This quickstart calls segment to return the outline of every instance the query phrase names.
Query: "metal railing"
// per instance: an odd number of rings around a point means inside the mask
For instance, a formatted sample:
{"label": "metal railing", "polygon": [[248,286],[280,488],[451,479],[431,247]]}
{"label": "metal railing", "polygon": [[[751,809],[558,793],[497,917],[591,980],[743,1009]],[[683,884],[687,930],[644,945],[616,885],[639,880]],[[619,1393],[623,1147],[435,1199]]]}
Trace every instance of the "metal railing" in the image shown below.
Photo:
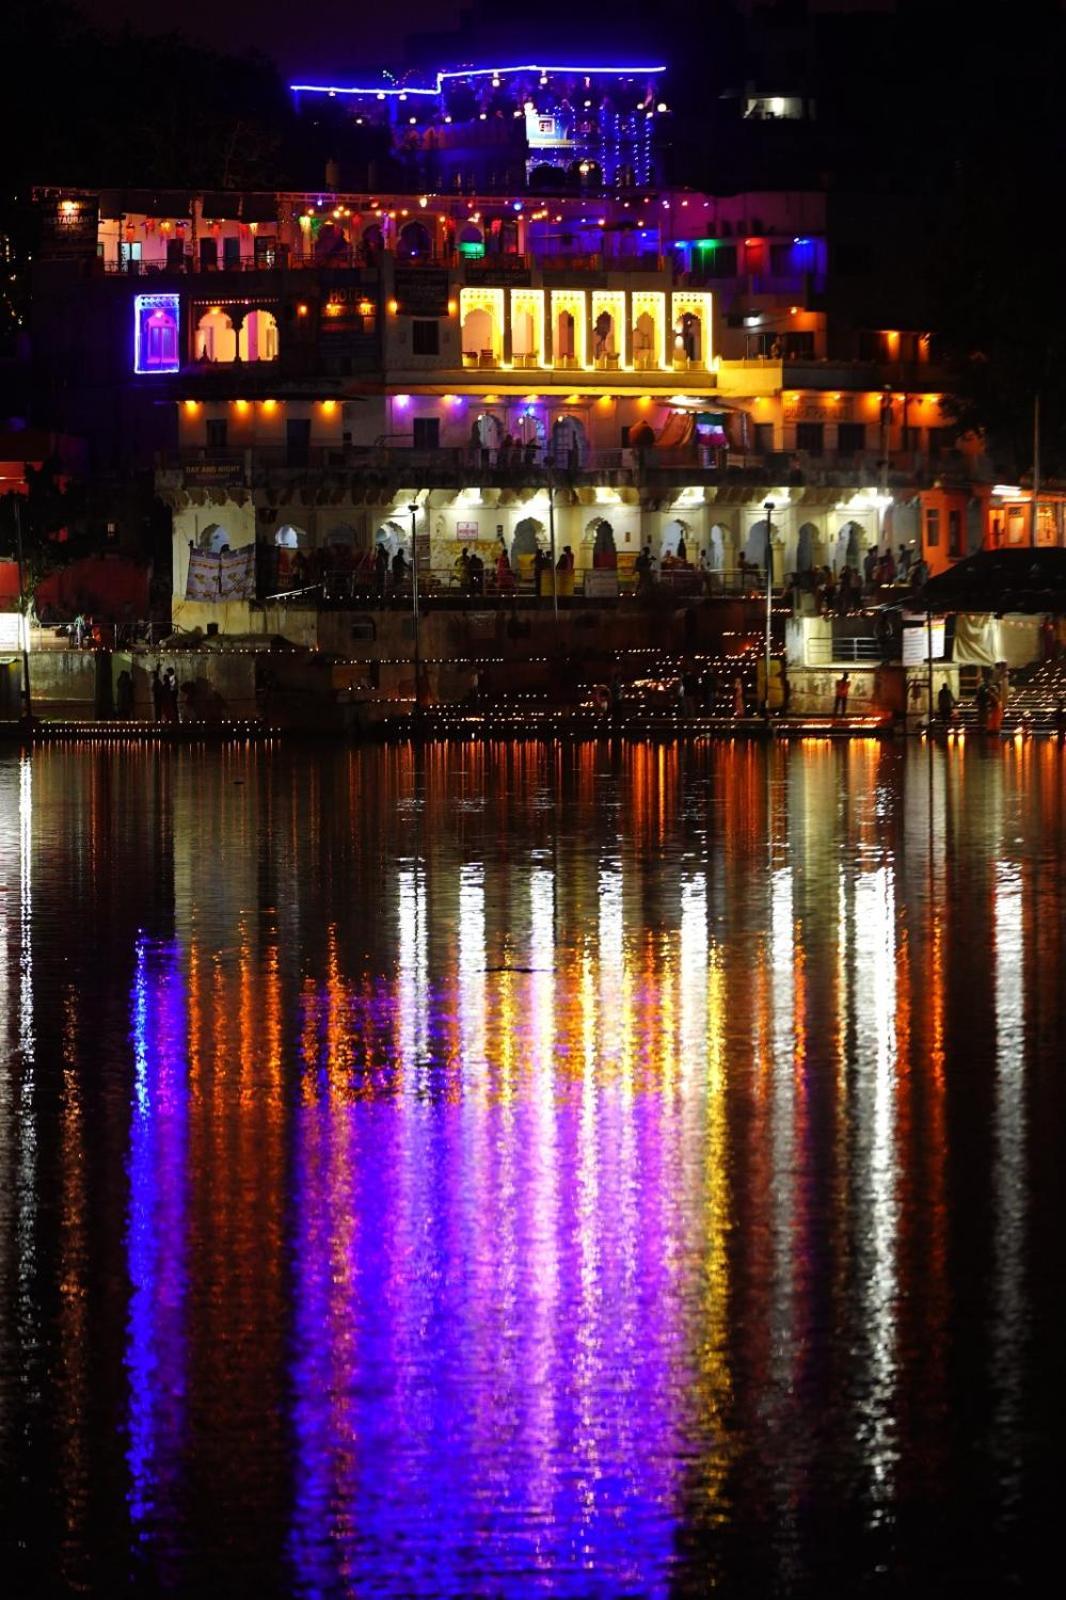
{"label": "metal railing", "polygon": [[808,638],[806,650],[808,664],[816,666],[834,664],[872,664],[882,661],[885,653],[883,644],[875,636],[837,636],[832,637],[818,636]]}

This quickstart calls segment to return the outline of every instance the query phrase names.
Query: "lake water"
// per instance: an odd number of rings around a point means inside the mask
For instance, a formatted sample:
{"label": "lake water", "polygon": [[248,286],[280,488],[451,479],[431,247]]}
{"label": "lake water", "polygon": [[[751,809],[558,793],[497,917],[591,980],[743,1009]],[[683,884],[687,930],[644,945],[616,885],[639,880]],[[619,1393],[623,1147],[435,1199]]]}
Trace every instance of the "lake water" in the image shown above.
{"label": "lake water", "polygon": [[1066,992],[1066,753],[1049,743],[939,749],[811,742],[769,751],[753,744],[446,747],[355,750],[55,747],[0,754],[0,1557],[4,1594],[563,1596],[1032,1592],[1042,1557],[1058,1548],[1066,1315],[1063,1237]]}

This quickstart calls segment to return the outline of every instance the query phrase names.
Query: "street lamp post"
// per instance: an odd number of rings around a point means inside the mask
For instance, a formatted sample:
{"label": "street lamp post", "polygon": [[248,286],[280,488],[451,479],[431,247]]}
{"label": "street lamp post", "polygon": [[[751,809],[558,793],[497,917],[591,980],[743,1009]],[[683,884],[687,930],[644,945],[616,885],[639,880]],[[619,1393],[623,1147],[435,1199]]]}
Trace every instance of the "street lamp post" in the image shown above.
{"label": "street lamp post", "polygon": [[29,650],[29,610],[25,579],[20,500],[16,493],[13,506],[16,541],[17,569],[19,589],[19,625],[22,660],[22,696],[24,717],[27,722],[32,721],[32,705]]}
{"label": "street lamp post", "polygon": [[411,518],[412,570],[412,590],[414,646],[415,706],[416,718],[420,710],[420,680],[421,674],[420,651],[420,624],[418,578],[418,561],[416,523],[418,507],[416,501],[409,506]]}
{"label": "street lamp post", "polygon": [[773,573],[772,520],[775,507],[771,499],[763,504],[766,515],[766,593],[764,711],[767,721],[770,715],[770,686],[772,627],[772,595]]}
{"label": "street lamp post", "polygon": [[555,519],[554,496],[554,481],[552,472],[549,466],[547,475],[548,483],[549,507],[549,532],[553,609],[554,621],[558,623],[558,594],[556,564]]}

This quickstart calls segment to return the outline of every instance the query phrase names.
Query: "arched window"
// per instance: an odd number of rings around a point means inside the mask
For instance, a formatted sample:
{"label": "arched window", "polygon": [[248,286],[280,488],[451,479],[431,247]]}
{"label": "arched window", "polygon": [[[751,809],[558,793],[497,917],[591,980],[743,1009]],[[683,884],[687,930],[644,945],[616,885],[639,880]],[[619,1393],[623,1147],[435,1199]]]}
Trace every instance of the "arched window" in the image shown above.
{"label": "arched window", "polygon": [[199,537],[199,546],[202,551],[217,554],[224,548],[231,548],[230,536],[224,527],[216,523],[210,523],[202,530]]}
{"label": "arched window", "polygon": [[517,425],[517,438],[523,446],[534,444],[538,454],[543,450],[546,437],[546,428],[543,418],[531,409],[520,414]]}
{"label": "arched window", "polygon": [[821,542],[817,526],[810,522],[804,522],[798,531],[796,561],[796,570],[800,573],[808,572],[821,565]]}
{"label": "arched window", "polygon": [[246,315],[239,331],[238,349],[241,361],[274,361],[278,354],[278,327],[275,317],[268,310],[256,309]]}
{"label": "arched window", "polygon": [[135,372],[142,373],[175,372],[180,369],[179,335],[180,302],[175,294],[137,296],[135,300]]}
{"label": "arched window", "polygon": [[375,549],[380,546],[384,547],[390,560],[398,550],[403,550],[406,559],[411,560],[410,531],[399,520],[389,519],[378,528],[375,537]]}
{"label": "arched window", "polygon": [[[755,522],[751,527],[745,549],[745,559],[751,564],[765,569],[768,558],[772,553],[770,546],[770,526],[765,518]],[[772,531],[775,536],[780,532],[778,525],[774,523]]]}
{"label": "arched window", "polygon": [[494,413],[486,412],[479,415],[472,424],[471,442],[475,449],[483,451],[495,451],[499,449],[504,439],[504,429],[501,419]]}
{"label": "arched window", "polygon": [[201,316],[197,325],[195,351],[197,360],[221,363],[232,363],[237,357],[237,339],[231,318],[220,308],[214,308]]}
{"label": "arched window", "polygon": [[691,548],[693,536],[690,526],[681,519],[675,518],[667,522],[663,528],[659,554],[660,560],[668,555],[679,559],[681,540],[685,542],[685,559],[692,559],[694,552]]}
{"label": "arched window", "polygon": [[575,468],[583,465],[587,459],[588,447],[586,430],[580,420],[570,415],[565,415],[556,419],[552,429],[550,448],[553,464],[563,468]]}
{"label": "arched window", "polygon": [[420,221],[410,221],[401,229],[398,238],[397,255],[403,259],[427,261],[432,254],[432,239],[427,229]]}
{"label": "arched window", "polygon": [[708,561],[711,572],[723,572],[726,566],[726,556],[729,540],[728,530],[722,525],[716,523],[711,527]]}
{"label": "arched window", "polygon": [[485,253],[484,236],[481,229],[473,223],[467,223],[461,229],[458,236],[458,253],[461,258],[468,259],[481,259]]}
{"label": "arched window", "polygon": [[853,520],[846,521],[838,532],[834,554],[833,565],[838,572],[846,565],[861,571],[862,553],[863,547],[866,541],[862,527]]}
{"label": "arched window", "polygon": [[556,315],[555,326],[554,350],[557,361],[572,361],[575,356],[575,318],[570,311],[563,309]]}
{"label": "arched window", "polygon": [[545,548],[547,543],[546,530],[542,522],[532,517],[524,517],[516,523],[510,556],[513,562],[517,563],[518,559],[524,556],[531,559],[539,549]]}
{"label": "arched window", "polygon": [[295,550],[307,544],[307,535],[302,529],[290,524],[283,524],[276,530],[274,542],[279,549]]}
{"label": "arched window", "polygon": [[637,369],[647,369],[653,366],[655,361],[655,322],[651,314],[645,311],[638,316],[632,329],[632,344],[634,364]]}
{"label": "arched window", "polygon": [[497,349],[497,330],[495,320],[488,309],[478,307],[467,312],[462,323],[462,343],[464,356],[476,362],[487,363],[495,360]]}

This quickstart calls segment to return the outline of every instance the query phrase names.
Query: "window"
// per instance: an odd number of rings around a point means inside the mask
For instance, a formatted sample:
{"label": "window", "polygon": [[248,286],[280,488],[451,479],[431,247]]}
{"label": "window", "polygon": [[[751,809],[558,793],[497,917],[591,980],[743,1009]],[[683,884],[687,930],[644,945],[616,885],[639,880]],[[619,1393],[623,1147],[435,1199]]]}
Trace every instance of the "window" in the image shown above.
{"label": "window", "polygon": [[286,455],[287,465],[294,467],[305,467],[309,464],[311,419],[289,418],[286,421]]}
{"label": "window", "polygon": [[223,239],[223,261],[226,268],[239,268],[241,253],[239,237],[226,235]]}
{"label": "window", "polygon": [[412,347],[414,355],[433,356],[439,355],[439,325],[438,320],[414,319],[412,325]]}
{"label": "window", "polygon": [[790,332],[785,333],[783,337],[784,351],[786,358],[803,360],[815,359],[815,335],[813,331]]}
{"label": "window", "polygon": [[838,453],[843,456],[848,456],[860,454],[866,450],[866,425],[859,423],[839,423],[838,428]]}
{"label": "window", "polygon": [[218,242],[213,236],[200,237],[200,260],[201,268],[205,270],[212,270],[217,267],[218,257]]}
{"label": "window", "polygon": [[416,449],[429,450],[439,448],[439,434],[440,426],[439,419],[435,417],[418,417],[413,420],[413,444]]}
{"label": "window", "polygon": [[940,514],[939,509],[931,508],[926,510],[925,517],[925,541],[927,548],[934,548],[939,546],[940,540]]}
{"label": "window", "polygon": [[732,278],[737,276],[737,246],[718,244],[715,248],[701,253],[704,269],[708,277],[719,278]]}
{"label": "window", "polygon": [[957,509],[950,509],[948,513],[949,553],[950,557],[959,557],[963,555],[962,530],[962,521],[961,512]]}
{"label": "window", "polygon": [[813,456],[819,456],[823,453],[824,441],[824,424],[807,422],[797,424],[796,431],[796,444],[797,450]]}
{"label": "window", "polygon": [[756,453],[760,455],[768,455],[774,451],[774,425],[770,423],[756,423],[754,427],[754,445]]}
{"label": "window", "polygon": [[228,424],[226,419],[209,418],[206,422],[206,442],[209,450],[222,450],[227,447],[228,437]]}
{"label": "window", "polygon": [[180,300],[176,294],[137,295],[134,300],[134,370],[140,374],[175,372],[179,370],[180,362],[178,343],[180,311]]}

